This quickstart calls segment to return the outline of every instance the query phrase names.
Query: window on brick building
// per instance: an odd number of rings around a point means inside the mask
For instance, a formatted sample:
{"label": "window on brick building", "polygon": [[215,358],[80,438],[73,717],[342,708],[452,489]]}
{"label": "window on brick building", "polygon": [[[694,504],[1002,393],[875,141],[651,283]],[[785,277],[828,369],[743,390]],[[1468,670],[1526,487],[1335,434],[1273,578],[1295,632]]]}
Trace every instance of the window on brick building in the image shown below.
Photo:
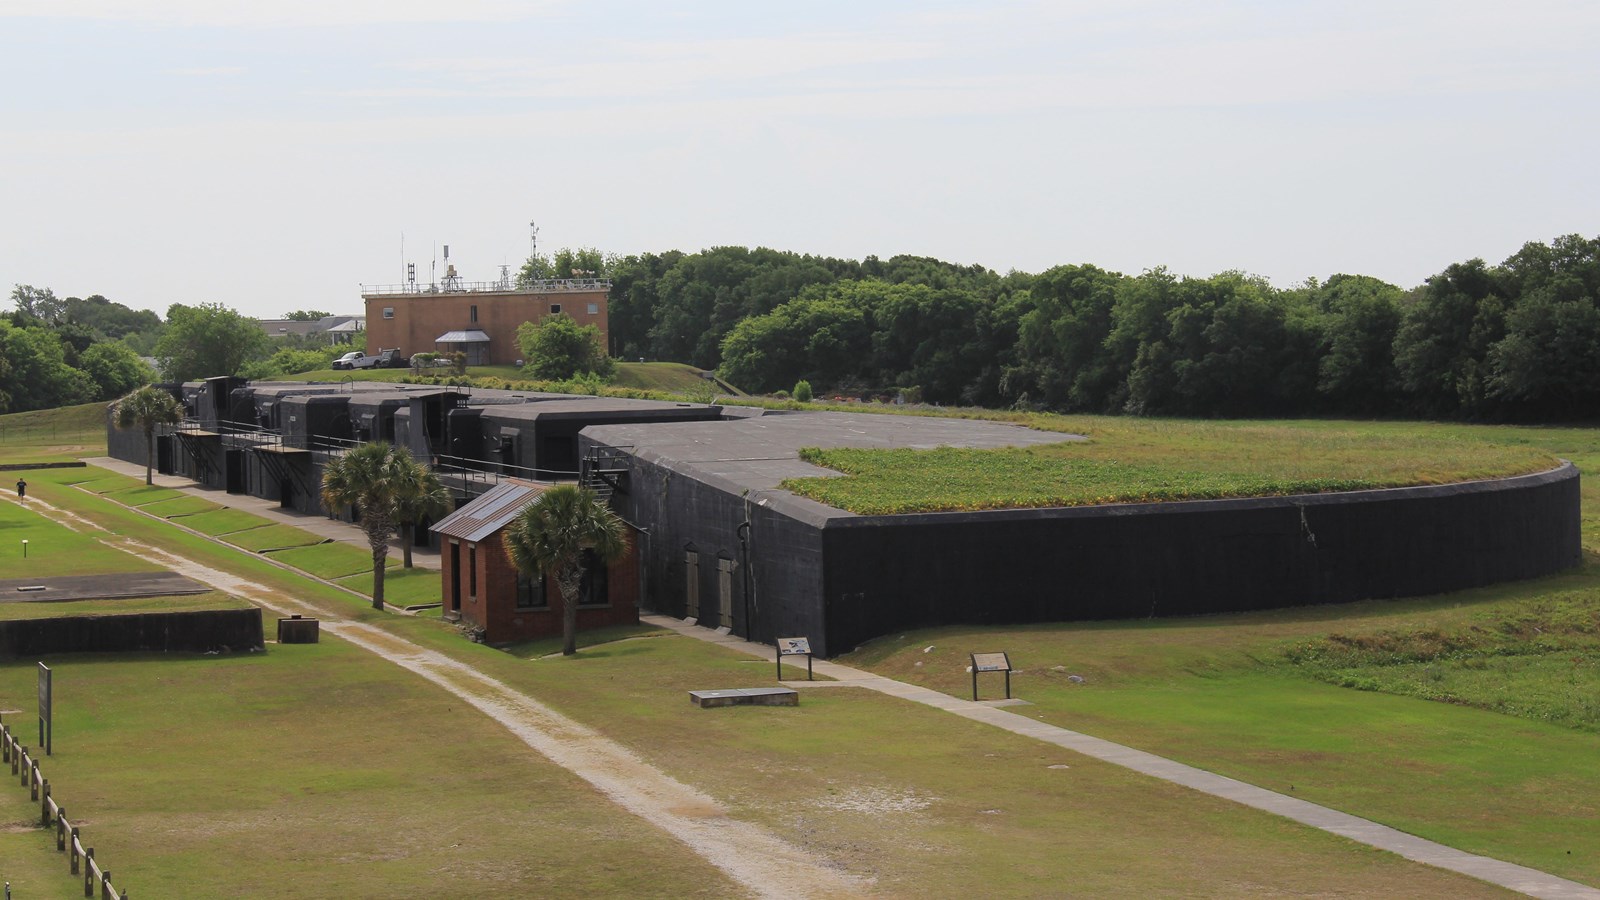
{"label": "window on brick building", "polygon": [[598,315],[600,310],[599,304],[591,302],[587,304],[587,313],[590,315]]}
{"label": "window on brick building", "polygon": [[517,579],[515,609],[520,610],[535,610],[548,608],[548,600],[546,595],[545,582],[542,572],[532,576],[519,572]]}
{"label": "window on brick building", "polygon": [[561,312],[562,308],[561,304],[550,304],[550,314],[557,314]]}
{"label": "window on brick building", "polygon": [[382,316],[385,319],[394,319],[394,308],[388,307],[383,309]]}
{"label": "window on brick building", "polygon": [[476,324],[479,320],[477,305],[470,305],[470,322]]}
{"label": "window on brick building", "polygon": [[609,603],[607,566],[590,550],[584,550],[585,571],[581,583],[579,601],[579,606],[603,606]]}

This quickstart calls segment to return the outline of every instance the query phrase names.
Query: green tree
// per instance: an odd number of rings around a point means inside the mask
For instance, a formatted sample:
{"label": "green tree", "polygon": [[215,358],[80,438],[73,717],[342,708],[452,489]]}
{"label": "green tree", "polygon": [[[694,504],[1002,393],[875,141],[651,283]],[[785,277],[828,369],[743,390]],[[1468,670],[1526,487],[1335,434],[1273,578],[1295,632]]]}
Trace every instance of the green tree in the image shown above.
{"label": "green tree", "polygon": [[554,577],[563,601],[563,655],[576,653],[577,609],[582,582],[590,560],[599,565],[608,565],[623,558],[628,548],[624,523],[589,490],[578,485],[561,485],[547,490],[521,511],[505,530],[503,540],[510,559],[521,573],[530,578],[541,578],[547,573]]}
{"label": "green tree", "polygon": [[219,303],[207,303],[192,307],[176,303],[169,309],[167,329],[157,344],[156,355],[168,380],[178,382],[238,374],[245,363],[267,355],[269,340],[256,320],[245,317]]}
{"label": "green tree", "polygon": [[804,403],[810,402],[814,396],[812,386],[808,380],[803,379],[796,382],[792,390],[793,399],[799,402]]}
{"label": "green tree", "polygon": [[65,346],[52,329],[39,325],[17,327],[6,321],[0,321],[0,357],[5,360],[0,390],[8,405],[6,411],[24,411],[53,408],[85,402],[94,399],[96,386],[87,374],[67,364]]}
{"label": "green tree", "polygon": [[81,354],[80,361],[81,368],[97,387],[96,399],[107,399],[124,395],[141,385],[148,384],[154,379],[155,373],[142,359],[124,344],[117,342],[100,342],[90,347]]}
{"label": "green tree", "polygon": [[333,314],[324,311],[316,310],[297,310],[284,313],[283,319],[290,321],[303,321],[316,322]]}
{"label": "green tree", "polygon": [[158,332],[162,326],[161,318],[151,310],[135,310],[97,294],[83,299],[70,297],[65,300],[65,319],[88,327],[104,337],[119,339],[136,332]]}
{"label": "green tree", "polygon": [[166,391],[151,385],[146,385],[121,398],[114,406],[113,419],[115,426],[120,429],[140,428],[145,435],[147,450],[146,485],[153,484],[154,447],[155,431],[159,425],[174,425],[182,421],[182,408],[174,397]]}
{"label": "green tree", "polygon": [[364,444],[330,461],[323,471],[322,500],[331,508],[350,507],[356,513],[371,549],[374,582],[372,604],[375,610],[384,609],[384,579],[389,540],[396,532],[402,498],[425,480],[417,471],[421,467],[402,449],[381,441]]}
{"label": "green tree", "polygon": [[10,297],[16,307],[17,312],[29,318],[37,319],[52,325],[60,321],[65,310],[65,301],[58,299],[51,289],[19,284],[15,285]]}
{"label": "green tree", "polygon": [[396,517],[400,532],[404,568],[409,569],[413,567],[412,554],[417,524],[424,515],[435,520],[452,510],[452,498],[448,490],[440,481],[434,471],[423,465],[415,464],[397,487],[396,508]]}
{"label": "green tree", "polygon": [[540,322],[525,322],[517,330],[518,343],[527,361],[525,370],[534,377],[549,380],[566,380],[589,373],[607,379],[613,374],[615,363],[606,353],[599,328],[593,325],[580,325],[567,313],[557,313],[544,317]]}
{"label": "green tree", "polygon": [[783,304],[767,314],[744,319],[734,326],[722,343],[720,377],[748,392],[771,392],[805,378],[828,386],[855,375],[870,355],[872,336],[864,311],[840,298],[805,296]]}

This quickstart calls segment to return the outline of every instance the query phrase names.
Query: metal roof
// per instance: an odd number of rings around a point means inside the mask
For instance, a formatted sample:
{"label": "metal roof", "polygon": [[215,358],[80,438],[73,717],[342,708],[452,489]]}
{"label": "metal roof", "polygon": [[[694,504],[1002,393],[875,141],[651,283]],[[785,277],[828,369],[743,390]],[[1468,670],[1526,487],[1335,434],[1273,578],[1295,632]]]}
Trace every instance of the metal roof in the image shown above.
{"label": "metal roof", "polygon": [[435,533],[473,542],[481,541],[508,524],[524,508],[538,499],[548,485],[518,480],[507,480],[481,495],[432,526],[431,530]]}
{"label": "metal roof", "polygon": [[483,330],[457,330],[447,332],[435,339],[435,343],[458,343],[489,342],[490,338]]}

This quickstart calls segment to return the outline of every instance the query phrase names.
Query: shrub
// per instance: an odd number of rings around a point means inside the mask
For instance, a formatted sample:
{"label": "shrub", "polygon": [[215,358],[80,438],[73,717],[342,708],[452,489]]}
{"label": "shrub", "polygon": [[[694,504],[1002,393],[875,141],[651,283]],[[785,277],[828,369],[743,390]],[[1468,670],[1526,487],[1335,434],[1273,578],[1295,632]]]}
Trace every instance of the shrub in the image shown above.
{"label": "shrub", "polygon": [[792,391],[792,395],[794,399],[800,402],[810,402],[813,398],[813,390],[811,384],[806,380],[802,379],[797,381]]}

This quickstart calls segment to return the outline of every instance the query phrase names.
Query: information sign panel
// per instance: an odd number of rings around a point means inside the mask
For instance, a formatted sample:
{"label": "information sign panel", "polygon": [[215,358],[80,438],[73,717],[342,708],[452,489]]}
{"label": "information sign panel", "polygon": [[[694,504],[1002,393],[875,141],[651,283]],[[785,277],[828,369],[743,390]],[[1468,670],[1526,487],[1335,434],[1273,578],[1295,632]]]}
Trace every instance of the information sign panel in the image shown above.
{"label": "information sign panel", "polygon": [[793,656],[802,655],[806,657],[808,680],[813,680],[812,669],[812,651],[807,637],[776,638],[776,653],[775,660],[778,680],[782,681],[782,657],[787,656]]}
{"label": "information sign panel", "polygon": [[1006,652],[992,652],[988,653],[970,653],[971,662],[970,669],[972,677],[972,690],[974,703],[978,700],[978,673],[983,672],[1003,672],[1005,676],[1005,683],[1006,699],[1010,700],[1010,675],[1012,668]]}

